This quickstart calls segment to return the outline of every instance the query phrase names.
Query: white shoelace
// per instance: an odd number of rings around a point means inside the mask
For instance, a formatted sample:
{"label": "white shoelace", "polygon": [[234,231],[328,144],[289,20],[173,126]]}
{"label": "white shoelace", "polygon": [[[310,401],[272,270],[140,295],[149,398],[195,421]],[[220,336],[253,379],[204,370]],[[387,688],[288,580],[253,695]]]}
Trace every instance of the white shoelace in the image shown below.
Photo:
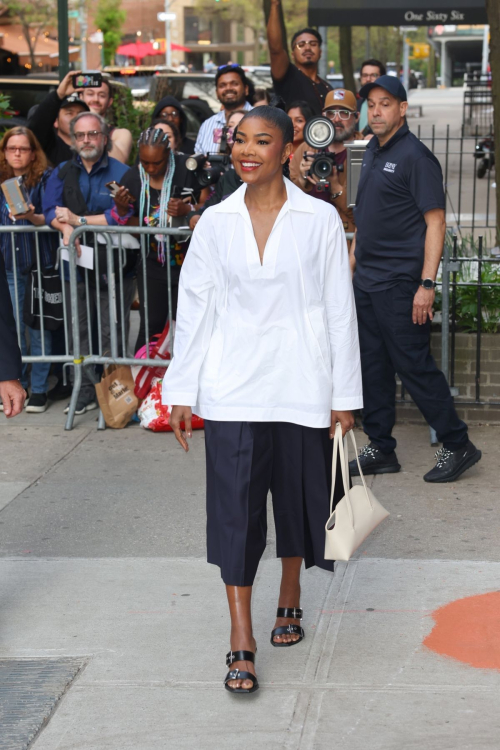
{"label": "white shoelace", "polygon": [[442,448],[436,452],[435,457],[437,460],[437,465],[436,463],[437,468],[442,468],[450,457],[452,456],[452,452],[448,449]]}
{"label": "white shoelace", "polygon": [[359,453],[359,457],[365,457],[373,459],[376,459],[377,455],[377,452],[368,444],[361,448]]}

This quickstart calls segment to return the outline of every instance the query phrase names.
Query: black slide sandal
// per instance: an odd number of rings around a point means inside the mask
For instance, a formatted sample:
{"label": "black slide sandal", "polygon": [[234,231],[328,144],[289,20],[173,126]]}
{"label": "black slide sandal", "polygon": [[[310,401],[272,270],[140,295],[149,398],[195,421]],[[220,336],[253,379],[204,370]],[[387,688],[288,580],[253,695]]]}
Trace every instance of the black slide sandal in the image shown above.
{"label": "black slide sandal", "polygon": [[[258,681],[256,676],[246,671],[240,671],[239,669],[229,670],[224,681],[225,689],[234,694],[251,694],[259,689]],[[226,656],[226,666],[230,668],[235,661],[249,661],[255,664],[255,654],[252,652],[244,650],[239,650],[237,651],[230,651]],[[229,686],[228,682],[236,679],[249,680],[253,683],[251,688],[234,688]]]}
{"label": "black slide sandal", "polygon": [[[271,644],[275,647],[289,647],[299,644],[305,637],[305,633],[302,627],[297,625],[290,624],[287,626],[276,627],[271,634]],[[277,618],[302,619],[303,615],[302,609],[298,608],[277,608]],[[279,643],[274,641],[275,636],[283,635],[286,634],[296,634],[300,636],[296,641],[284,642]]]}

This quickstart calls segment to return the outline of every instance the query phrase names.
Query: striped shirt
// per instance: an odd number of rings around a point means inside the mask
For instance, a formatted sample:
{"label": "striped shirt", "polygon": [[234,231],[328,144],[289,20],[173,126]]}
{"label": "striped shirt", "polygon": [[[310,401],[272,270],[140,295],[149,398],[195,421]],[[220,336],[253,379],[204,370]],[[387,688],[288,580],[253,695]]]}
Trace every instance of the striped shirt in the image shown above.
{"label": "striped shirt", "polygon": [[[204,154],[220,152],[220,142],[214,142],[214,131],[222,129],[226,124],[226,111],[223,109],[202,123],[196,140],[195,149],[195,154],[206,153]],[[254,108],[247,102],[240,108],[248,111]]]}

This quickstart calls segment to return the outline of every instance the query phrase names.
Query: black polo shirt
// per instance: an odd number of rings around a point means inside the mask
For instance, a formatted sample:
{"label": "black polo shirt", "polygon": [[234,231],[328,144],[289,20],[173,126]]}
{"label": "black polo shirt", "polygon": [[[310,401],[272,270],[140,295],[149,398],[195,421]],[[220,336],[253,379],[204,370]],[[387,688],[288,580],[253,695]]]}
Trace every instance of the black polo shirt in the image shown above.
{"label": "black polo shirt", "polygon": [[356,261],[355,284],[365,291],[381,291],[391,287],[404,280],[420,281],[423,266],[426,230],[424,214],[431,209],[445,209],[445,199],[441,166],[436,157],[409,129],[406,122],[385,145],[380,147],[376,135],[369,141],[363,161],[354,212],[357,230],[355,255]]}
{"label": "black polo shirt", "polygon": [[273,81],[275,93],[283,99],[287,107],[294,101],[306,101],[310,106],[314,114],[321,115],[324,108],[324,104],[326,95],[332,88],[328,82],[320,78],[315,82],[303,73],[294,65],[291,62],[283,79],[278,80],[273,77]]}

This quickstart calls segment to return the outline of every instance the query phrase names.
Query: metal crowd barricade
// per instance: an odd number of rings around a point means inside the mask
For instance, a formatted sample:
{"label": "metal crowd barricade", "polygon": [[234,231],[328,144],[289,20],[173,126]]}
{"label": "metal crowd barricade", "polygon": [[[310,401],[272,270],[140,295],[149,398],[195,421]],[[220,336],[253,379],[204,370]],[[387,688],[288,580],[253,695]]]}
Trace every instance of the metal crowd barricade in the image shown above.
{"label": "metal crowd barricade", "polygon": [[[124,236],[139,236],[139,249],[128,248],[129,252],[138,254],[138,263],[142,268],[143,283],[139,293],[144,311],[145,325],[145,342],[148,347],[151,336],[162,332],[150,329],[148,316],[147,257],[150,243],[146,241],[149,234],[188,239],[192,233],[189,229],[172,228],[115,226],[111,227],[93,226],[83,226],[74,229],[69,242],[69,282],[73,340],[72,344],[74,372],[73,389],[65,429],[72,429],[78,398],[82,385],[84,368],[88,368],[89,377],[95,381],[93,366],[114,364],[127,365],[157,365],[159,361],[147,357],[139,361],[127,353],[129,327],[127,321],[131,300],[127,300],[124,269],[127,261],[127,249],[124,244]],[[89,271],[77,265],[76,240],[84,244],[83,236],[88,243],[88,234],[94,234],[94,265],[93,282]],[[172,283],[170,255],[167,248],[166,254],[168,309],[168,318],[172,327]],[[106,260],[105,269],[99,267],[99,247],[98,238],[101,234],[104,241]],[[88,351],[83,351],[80,327],[83,323],[88,334]],[[105,429],[102,412],[99,416],[98,429]],[[92,330],[97,328],[97,343],[93,339]],[[108,347],[103,349],[103,341],[109,338]],[[82,301],[85,305],[84,318],[80,307]],[[104,304],[107,308],[108,320],[103,309]],[[107,289],[102,280],[104,275],[107,282]],[[104,332],[109,326],[109,337]]]}
{"label": "metal crowd barricade", "polygon": [[[42,269],[40,251],[39,234],[44,233],[56,235],[57,231],[47,226],[6,226],[0,225],[0,233],[10,235],[13,264],[14,294],[14,302],[16,326],[19,345],[21,349],[21,319],[24,311],[19,307],[20,293],[20,271],[17,257],[16,234],[33,234],[35,243],[35,254],[38,284],[38,297],[40,305],[40,327],[42,354],[38,356],[31,355],[23,355],[23,363],[48,362],[58,362],[68,365],[72,363],[73,358],[69,350],[69,334],[71,326],[71,321],[64,296],[62,297],[63,309],[63,318],[65,349],[65,353],[59,355],[47,354],[45,344],[45,333],[43,312],[44,296],[42,292]],[[62,275],[62,271],[59,261],[59,252],[54,260]]]}

